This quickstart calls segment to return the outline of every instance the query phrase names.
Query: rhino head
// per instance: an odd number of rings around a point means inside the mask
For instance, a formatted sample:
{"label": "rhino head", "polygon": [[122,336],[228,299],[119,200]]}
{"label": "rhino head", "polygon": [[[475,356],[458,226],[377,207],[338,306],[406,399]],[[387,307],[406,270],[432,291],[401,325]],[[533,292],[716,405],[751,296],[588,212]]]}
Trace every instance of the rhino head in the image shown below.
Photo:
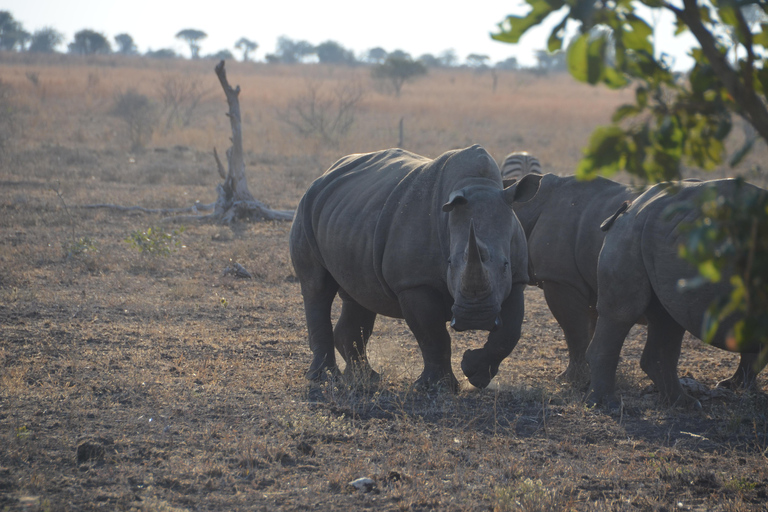
{"label": "rhino head", "polygon": [[447,284],[453,299],[451,327],[457,331],[472,330],[494,331],[501,326],[502,320],[500,315],[502,304],[511,291],[513,283],[527,273],[527,268],[515,268],[528,252],[525,237],[511,206],[514,201],[523,202],[533,198],[538,188],[538,182],[531,180],[528,186],[515,186],[503,190],[497,187],[478,185],[471,186],[452,191],[442,210],[449,213],[448,226],[450,241],[450,255],[447,273]]}

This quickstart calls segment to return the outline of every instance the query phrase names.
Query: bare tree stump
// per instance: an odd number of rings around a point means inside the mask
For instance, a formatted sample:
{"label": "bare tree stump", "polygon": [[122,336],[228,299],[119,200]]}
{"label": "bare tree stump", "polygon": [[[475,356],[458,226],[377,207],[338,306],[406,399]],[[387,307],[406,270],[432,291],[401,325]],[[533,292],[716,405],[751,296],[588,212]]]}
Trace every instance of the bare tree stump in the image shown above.
{"label": "bare tree stump", "polygon": [[207,205],[198,204],[184,208],[154,209],[135,206],[129,207],[111,204],[92,204],[75,206],[81,208],[104,208],[127,212],[174,214],[190,212],[195,213],[205,210],[214,209],[213,213],[206,215],[173,216],[165,219],[176,221],[211,221],[230,224],[244,218],[270,220],[292,220],[294,215],[293,210],[273,210],[254,198],[248,188],[245,173],[242,138],[239,98],[240,86],[234,89],[229,85],[224,68],[224,59],[214,69],[224,90],[229,108],[227,115],[230,119],[232,134],[231,140],[232,145],[226,152],[228,167],[226,171],[214,147],[214,157],[219,175],[225,181],[217,186],[218,197],[215,203]]}
{"label": "bare tree stump", "polygon": [[294,211],[272,210],[254,198],[248,188],[245,173],[245,166],[243,152],[240,107],[238,98],[240,90],[238,85],[234,90],[228,82],[224,66],[226,61],[222,60],[215,66],[215,71],[225,93],[229,109],[227,115],[230,119],[232,134],[231,140],[232,145],[226,152],[228,167],[226,173],[214,147],[214,155],[219,173],[225,181],[217,186],[218,196],[212,216],[222,223],[229,224],[243,218],[254,218],[270,220],[293,220]]}

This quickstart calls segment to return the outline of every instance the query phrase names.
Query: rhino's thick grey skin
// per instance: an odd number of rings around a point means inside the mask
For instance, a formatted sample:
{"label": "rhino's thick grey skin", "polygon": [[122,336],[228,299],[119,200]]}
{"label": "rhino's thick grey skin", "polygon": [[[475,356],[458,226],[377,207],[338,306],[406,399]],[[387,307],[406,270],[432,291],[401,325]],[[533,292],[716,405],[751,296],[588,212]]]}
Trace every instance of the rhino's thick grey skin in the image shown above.
{"label": "rhino's thick grey skin", "polygon": [[[398,149],[347,156],[314,181],[299,204],[290,235],[290,251],[296,275],[300,279],[313,359],[306,377],[319,380],[326,371],[337,372],[334,345],[349,365],[374,374],[366,358],[366,346],[377,314],[405,319],[419,343],[425,367],[416,384],[428,387],[444,382],[454,391],[459,387],[451,368],[451,340],[445,324],[449,319],[456,330],[477,329],[491,331],[483,348],[465,352],[461,368],[475,387],[486,387],[519,339],[524,308],[523,289],[528,281],[526,244],[523,231],[511,207],[512,201],[529,199],[536,191],[534,187],[504,190],[497,165],[484,149],[476,145],[466,149],[448,152],[433,160]],[[341,316],[333,329],[330,316],[332,302],[337,292],[342,300]]]}
{"label": "rhino's thick grey skin", "polygon": [[528,242],[530,283],[541,288],[551,311],[563,330],[569,352],[569,366],[558,378],[586,387],[589,371],[585,357],[586,351],[595,328],[597,295],[597,262],[605,235],[599,225],[617,210],[622,203],[639,195],[624,185],[599,177],[591,181],[579,181],[574,176],[562,177],[551,174],[529,174],[522,180],[535,180],[540,182],[537,194],[529,201],[513,204],[513,208],[524,230]]}
{"label": "rhino's thick grey skin", "polygon": [[[736,180],[716,180],[702,183],[682,182],[656,185],[641,195],[623,212],[606,222],[607,232],[598,263],[598,318],[595,333],[586,354],[592,376],[587,403],[607,402],[615,406],[615,374],[620,352],[626,335],[640,316],[645,315],[648,322],[648,337],[641,359],[641,367],[653,381],[665,401],[671,404],[697,405],[696,401],[682,390],[676,373],[683,335],[686,330],[700,339],[704,313],[716,297],[730,293],[729,275],[724,275],[721,282],[692,289],[681,290],[678,285],[681,279],[690,279],[697,275],[696,269],[678,257],[678,246],[686,240],[678,227],[696,220],[696,207],[669,215],[673,208],[682,205],[694,205],[705,189],[715,187],[720,195],[737,198],[767,192],[748,183],[739,188]],[[759,347],[745,347],[740,367],[733,379],[739,378],[739,371],[744,372],[742,378],[753,381],[758,370],[752,368]],[[735,315],[723,321],[712,344],[727,350],[725,335],[738,319]]]}

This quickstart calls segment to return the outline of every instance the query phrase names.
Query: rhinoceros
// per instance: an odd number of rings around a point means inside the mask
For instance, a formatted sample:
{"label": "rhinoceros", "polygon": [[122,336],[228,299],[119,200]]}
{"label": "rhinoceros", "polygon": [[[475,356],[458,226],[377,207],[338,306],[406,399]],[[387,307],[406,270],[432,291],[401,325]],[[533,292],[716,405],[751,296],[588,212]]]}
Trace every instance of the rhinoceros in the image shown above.
{"label": "rhinoceros", "polygon": [[576,384],[585,384],[589,373],[585,356],[596,322],[597,284],[597,264],[605,233],[600,228],[600,224],[617,210],[626,200],[633,199],[638,194],[624,185],[599,177],[591,181],[579,181],[574,176],[560,177],[553,174],[528,174],[519,182],[520,186],[531,186],[528,181],[539,183],[538,191],[530,201],[513,203],[513,208],[525,232],[528,244],[528,272],[531,284],[542,288],[548,306],[564,332],[569,354],[569,366],[558,378]]}
{"label": "rhinoceros", "polygon": [[[455,330],[490,330],[485,347],[465,352],[460,366],[472,385],[486,388],[520,337],[524,307],[523,290],[528,281],[526,237],[510,205],[516,201],[524,201],[535,195],[536,188],[517,187],[504,191],[498,166],[484,149],[477,145],[465,149],[450,151],[432,160],[400,149],[345,156],[312,183],[300,202],[290,233],[290,253],[303,295],[312,361],[306,377],[317,381],[327,372],[337,373],[334,346],[349,366],[377,378],[366,357],[366,347],[377,314],[405,319],[421,349],[424,368],[416,384],[424,388],[446,384],[454,392],[459,386],[451,366],[451,339],[445,324],[449,321]],[[337,293],[342,300],[341,313],[334,329],[330,318],[331,306]]]}
{"label": "rhinoceros", "polygon": [[[649,189],[633,201],[623,206],[601,226],[607,231],[599,257],[597,271],[598,293],[597,309],[598,317],[595,332],[586,354],[590,369],[590,386],[587,403],[607,402],[615,406],[615,374],[622,345],[630,329],[641,316],[645,316],[648,323],[648,336],[640,361],[641,367],[654,383],[665,401],[671,404],[696,405],[696,401],[682,390],[677,374],[677,366],[685,330],[701,339],[704,314],[716,298],[730,293],[729,272],[725,272],[721,281],[697,287],[680,288],[679,282],[696,277],[698,270],[678,256],[678,246],[687,239],[680,227],[697,220],[698,209],[692,207],[705,191],[714,188],[719,195],[737,200],[768,192],[753,185],[728,179],[704,182],[683,182],[659,184]],[[753,366],[758,357],[759,346],[742,347],[742,359],[739,369],[732,379],[739,385],[739,379],[753,382],[760,369]],[[726,334],[738,319],[738,313],[724,319],[714,337],[713,345],[723,349],[736,350],[726,343]]]}

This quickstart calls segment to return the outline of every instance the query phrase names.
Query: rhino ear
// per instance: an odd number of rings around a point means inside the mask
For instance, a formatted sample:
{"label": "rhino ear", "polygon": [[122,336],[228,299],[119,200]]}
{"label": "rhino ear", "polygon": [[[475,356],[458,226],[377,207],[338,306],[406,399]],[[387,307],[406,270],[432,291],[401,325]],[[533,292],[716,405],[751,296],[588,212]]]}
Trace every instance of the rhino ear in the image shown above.
{"label": "rhino ear", "polygon": [[539,188],[543,175],[535,174],[527,174],[521,178],[521,180],[504,189],[504,198],[506,203],[511,206],[515,202],[526,202],[532,199],[536,194]]}
{"label": "rhino ear", "polygon": [[503,179],[503,188],[505,189],[511,186],[517,182],[517,179],[515,178],[512,178],[508,179]]}
{"label": "rhino ear", "polygon": [[442,206],[442,210],[445,212],[450,212],[457,206],[465,204],[468,202],[464,194],[463,188],[458,190],[454,191],[449,195],[449,201]]}

